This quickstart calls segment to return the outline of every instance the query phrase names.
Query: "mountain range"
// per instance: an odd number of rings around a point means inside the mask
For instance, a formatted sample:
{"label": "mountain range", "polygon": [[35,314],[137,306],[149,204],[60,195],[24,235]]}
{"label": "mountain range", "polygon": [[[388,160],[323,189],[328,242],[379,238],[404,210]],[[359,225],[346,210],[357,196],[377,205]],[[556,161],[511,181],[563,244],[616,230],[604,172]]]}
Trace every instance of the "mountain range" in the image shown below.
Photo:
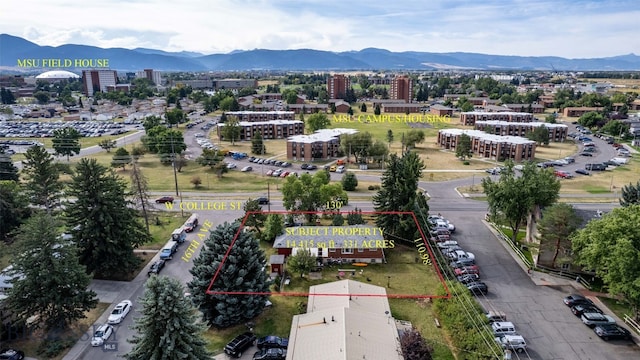
{"label": "mountain range", "polygon": [[[120,48],[103,48],[92,46],[68,44],[55,47],[39,45],[19,37],[0,33],[0,69],[23,72],[43,70],[42,59],[84,59],[108,59],[109,68],[120,71],[135,71],[148,68],[160,71],[199,71],[300,70],[335,71],[358,70],[451,70],[459,69],[529,71],[533,70],[552,71],[635,71],[640,70],[640,56],[633,54],[605,58],[573,59],[550,56],[511,56],[461,52],[443,53],[421,52],[392,52],[384,49],[370,48],[357,51],[335,52],[309,49],[287,50],[273,50],[259,49],[243,51],[238,50],[225,54],[215,54],[207,55],[195,52],[168,52],[160,50],[141,48],[130,49]],[[33,59],[32,67],[27,67],[26,59]]]}

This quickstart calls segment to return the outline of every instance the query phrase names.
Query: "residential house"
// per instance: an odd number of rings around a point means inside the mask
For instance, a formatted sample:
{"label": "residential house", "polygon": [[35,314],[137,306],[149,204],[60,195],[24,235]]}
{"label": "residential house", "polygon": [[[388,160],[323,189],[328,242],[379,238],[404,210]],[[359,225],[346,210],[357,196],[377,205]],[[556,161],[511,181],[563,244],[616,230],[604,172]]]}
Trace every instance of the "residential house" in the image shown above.
{"label": "residential house", "polygon": [[435,104],[430,106],[430,113],[435,115],[438,116],[447,116],[451,117],[453,114],[453,108],[449,107],[439,104]]}
{"label": "residential house", "polygon": [[294,255],[301,249],[307,249],[318,258],[318,262],[324,264],[339,259],[344,263],[356,262],[361,263],[386,263],[384,249],[394,247],[394,242],[386,241],[380,228],[364,225],[353,225],[351,226],[302,226],[285,228],[285,233],[275,238],[273,246],[279,255],[289,256]]}

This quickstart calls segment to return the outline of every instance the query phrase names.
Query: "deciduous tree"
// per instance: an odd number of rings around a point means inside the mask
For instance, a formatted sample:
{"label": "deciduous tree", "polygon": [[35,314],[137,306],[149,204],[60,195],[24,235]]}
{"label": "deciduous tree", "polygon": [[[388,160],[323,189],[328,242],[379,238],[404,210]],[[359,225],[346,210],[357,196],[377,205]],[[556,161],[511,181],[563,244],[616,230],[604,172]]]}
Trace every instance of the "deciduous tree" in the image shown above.
{"label": "deciduous tree", "polygon": [[418,330],[415,327],[411,329],[404,331],[400,339],[401,348],[405,360],[431,360],[432,356],[433,348],[428,345]]}
{"label": "deciduous tree", "polygon": [[514,171],[512,161],[507,161],[506,168],[502,171],[498,181],[494,181],[488,177],[483,179],[482,184],[487,200],[491,214],[495,217],[503,219],[509,224],[513,234],[512,240],[515,242],[520,229],[526,223],[529,216],[538,212],[539,208],[549,206],[556,202],[559,195],[560,183],[551,169],[540,169],[532,162],[525,164],[521,176],[516,176]]}
{"label": "deciduous tree", "polygon": [[136,161],[132,161],[132,169],[130,177],[131,183],[131,190],[134,208],[140,211],[144,219],[147,232],[150,232],[149,219],[149,211],[153,208],[152,205],[149,194],[148,182],[147,177],[143,174],[142,170]]}
{"label": "deciduous tree", "polygon": [[556,203],[542,211],[542,217],[537,224],[541,251],[544,250],[551,251],[553,255],[550,263],[550,267],[555,268],[560,255],[560,261],[566,260],[562,258],[567,250],[571,250],[571,243],[569,238],[576,230],[581,223],[581,219],[570,204],[562,203]]}
{"label": "deciduous tree", "polygon": [[330,124],[330,121],[327,115],[323,113],[316,113],[309,116],[306,121],[306,124],[310,133],[312,133],[318,130],[327,128]]}
{"label": "deciduous tree", "polygon": [[235,141],[239,139],[242,131],[242,128],[239,123],[237,117],[233,116],[228,118],[221,130],[222,140],[230,141],[233,146]]}
{"label": "deciduous tree", "polygon": [[313,177],[309,174],[303,174],[299,177],[287,177],[282,187],[283,199],[283,205],[287,210],[292,211],[307,212],[305,216],[308,222],[314,221],[316,217],[315,213],[324,207],[328,201],[333,200],[342,201],[344,205],[348,203],[348,196],[340,184],[330,184],[327,175],[320,171],[313,175]]}
{"label": "deciduous tree", "polygon": [[55,218],[44,212],[33,216],[21,226],[16,237],[19,245],[13,256],[12,270],[17,277],[12,281],[13,285],[9,292],[8,302],[12,311],[19,319],[26,320],[36,314],[46,330],[67,328],[69,324],[85,317],[85,312],[95,307],[97,303],[96,293],[88,289],[90,278],[87,274],[84,267],[79,264],[75,246],[72,241],[61,238],[58,230],[61,225]]}
{"label": "deciduous tree", "polygon": [[139,221],[132,202],[127,199],[127,184],[111,170],[100,164],[94,159],[81,159],[77,166],[76,171],[68,188],[67,195],[76,200],[67,204],[65,209],[70,231],[79,246],[79,261],[87,267],[88,272],[93,272],[98,278],[107,278],[115,276],[128,274],[136,268],[141,260],[133,254],[133,249],[151,239],[150,235]]}
{"label": "deciduous tree", "polygon": [[184,294],[184,287],[178,280],[163,276],[153,276],[146,283],[145,292],[138,302],[141,307],[141,317],[135,319],[134,329],[137,333],[128,341],[134,345],[132,350],[123,357],[128,360],[158,360],[173,359],[196,360],[212,359],[212,355],[206,348],[207,343],[203,335],[207,326],[199,320],[196,310],[192,303]]}
{"label": "deciduous tree", "polygon": [[457,157],[464,161],[467,158],[471,158],[473,154],[472,149],[471,139],[468,135],[463,133],[460,136],[457,142],[455,152],[456,150],[456,157]]}
{"label": "deciduous tree", "polygon": [[316,259],[311,253],[309,249],[303,248],[297,248],[295,254],[288,257],[287,260],[287,268],[294,273],[298,273],[300,276],[300,278],[303,278],[305,273],[307,273],[314,269],[316,265]]}
{"label": "deciduous tree", "polygon": [[341,181],[342,187],[345,191],[354,191],[357,187],[358,185],[358,181],[356,175],[352,172],[348,172],[342,177]]}
{"label": "deciduous tree", "polygon": [[416,144],[422,143],[425,139],[425,135],[424,131],[415,129],[411,129],[413,130],[409,130],[405,137],[405,141],[404,143],[405,145],[408,149],[416,147]]}
{"label": "deciduous tree", "polygon": [[[264,253],[251,232],[240,231],[240,222],[235,222],[230,224],[226,222],[210,232],[199,255],[194,261],[194,266],[190,271],[194,278],[188,285],[194,305],[201,311],[205,321],[218,328],[225,328],[247,322],[262,313],[268,296],[270,283],[264,268],[267,264]],[[216,294],[207,294],[207,290],[211,284],[210,290]],[[216,279],[211,283],[215,275]]]}
{"label": "deciduous tree", "polygon": [[116,146],[116,141],[114,140],[105,139],[98,144],[101,148],[107,151],[107,153],[109,153],[111,149],[115,148]]}
{"label": "deciduous tree", "polygon": [[640,266],[640,226],[640,205],[632,205],[621,208],[614,208],[612,212],[599,219],[592,220],[582,229],[577,231],[571,240],[576,262],[582,265],[587,269],[594,269],[598,277],[602,279],[609,293],[614,296],[622,293],[626,299],[634,307],[637,317],[640,304]]}
{"label": "deciduous tree", "polygon": [[266,216],[265,224],[264,228],[264,232],[262,235],[262,239],[269,242],[273,243],[276,237],[282,234],[284,230],[283,221],[283,216],[278,214],[273,214],[273,213]]}
{"label": "deciduous tree", "polygon": [[258,201],[258,200],[249,198],[245,203],[243,207],[245,214],[245,219],[244,226],[249,227],[259,235],[257,236],[261,236],[261,228],[263,227],[266,220],[267,216],[262,210],[262,208]]}
{"label": "deciduous tree", "polygon": [[123,147],[121,147],[117,149],[112,158],[111,165],[113,167],[122,167],[122,170],[125,170],[126,164],[130,164],[132,162],[132,158],[129,152]]}

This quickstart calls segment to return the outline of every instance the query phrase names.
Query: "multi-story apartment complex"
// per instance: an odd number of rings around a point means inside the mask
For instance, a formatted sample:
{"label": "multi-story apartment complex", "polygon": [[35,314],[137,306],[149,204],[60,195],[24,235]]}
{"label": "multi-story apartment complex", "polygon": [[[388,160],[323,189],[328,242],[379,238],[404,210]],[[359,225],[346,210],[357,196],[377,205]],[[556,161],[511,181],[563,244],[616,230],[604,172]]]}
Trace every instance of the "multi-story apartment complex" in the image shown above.
{"label": "multi-story apartment complex", "polygon": [[349,77],[345,75],[341,74],[335,74],[328,77],[327,83],[327,92],[330,99],[344,99],[347,91],[351,86]]}
{"label": "multi-story apartment complex", "polygon": [[389,93],[390,99],[399,100],[404,100],[407,102],[412,102],[413,98],[413,79],[408,76],[404,75],[395,77],[391,82],[391,84]]}
{"label": "multi-story apartment complex", "polygon": [[252,122],[257,121],[284,120],[295,120],[295,115],[294,111],[235,111],[233,112],[227,112],[224,114],[228,117],[236,117],[240,121]]}
{"label": "multi-story apartment complex", "polygon": [[117,82],[117,72],[114,70],[82,70],[82,78],[84,89],[85,95],[89,96],[93,96],[95,92],[101,91],[102,92],[106,92],[108,86],[115,86]]}
{"label": "multi-story apartment complex", "polygon": [[237,90],[245,88],[258,88],[258,83],[257,79],[222,79],[213,81],[214,89],[220,90],[221,89]]}
{"label": "multi-story apartment complex", "polygon": [[[239,140],[251,140],[257,132],[261,133],[263,139],[283,139],[291,136],[304,134],[304,122],[297,120],[272,120],[268,121],[256,121],[252,122],[240,121],[239,125],[242,129]],[[223,127],[227,124],[222,123],[217,125],[217,134],[221,140],[225,140],[222,131]]]}
{"label": "multi-story apartment complex", "polygon": [[340,145],[340,135],[357,133],[357,130],[345,128],[336,128],[334,129],[321,129],[310,135],[299,135],[289,137],[287,143],[287,158],[292,160],[309,161],[338,157]]}
{"label": "multi-story apartment complex", "polygon": [[494,135],[505,136],[526,136],[527,133],[542,125],[548,129],[550,141],[557,142],[562,142],[566,139],[568,132],[568,126],[563,124],[554,124],[542,122],[510,122],[504,121],[491,120],[487,121],[475,121],[475,129]]}
{"label": "multi-story apartment complex", "polygon": [[587,113],[592,112],[601,112],[603,109],[603,107],[567,107],[563,109],[563,115],[566,117],[579,117]]}
{"label": "multi-story apartment complex", "polygon": [[136,72],[136,78],[145,78],[152,82],[153,84],[157,85],[161,85],[161,76],[160,72],[155,71],[152,69],[143,69],[145,70]]}
{"label": "multi-story apartment complex", "polygon": [[531,113],[521,112],[513,112],[509,111],[497,112],[473,111],[469,112],[462,112],[460,115],[460,122],[465,125],[473,126],[476,121],[488,121],[493,120],[511,122],[532,122],[536,121],[535,117]]}
{"label": "multi-story apartment complex", "polygon": [[437,142],[442,148],[454,150],[462,134],[468,135],[471,139],[471,146],[472,152],[475,156],[502,161],[508,159],[518,162],[530,160],[533,160],[535,156],[536,143],[523,137],[513,136],[501,136],[489,134],[478,130],[446,129],[439,131]]}

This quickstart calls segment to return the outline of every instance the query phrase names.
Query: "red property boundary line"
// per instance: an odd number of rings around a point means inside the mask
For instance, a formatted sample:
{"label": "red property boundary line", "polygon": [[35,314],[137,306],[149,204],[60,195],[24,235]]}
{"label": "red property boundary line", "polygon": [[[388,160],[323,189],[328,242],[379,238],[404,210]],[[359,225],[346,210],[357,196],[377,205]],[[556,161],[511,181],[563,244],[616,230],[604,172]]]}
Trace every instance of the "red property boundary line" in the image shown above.
{"label": "red property boundary line", "polygon": [[[243,219],[240,226],[215,273],[206,291],[207,295],[258,295],[308,297],[309,295],[320,296],[351,296],[374,297],[399,298],[410,299],[425,299],[444,298],[448,299],[452,297],[451,293],[438,266],[436,264],[435,258],[430,246],[427,243],[427,238],[419,224],[414,212],[386,211],[388,212],[366,211],[361,211],[360,214],[377,215],[381,214],[398,215],[410,215],[414,220],[422,238],[426,249],[429,255],[432,260],[432,264],[441,283],[445,289],[446,295],[418,294],[388,294],[384,295],[378,294],[343,294],[321,293],[273,292],[248,292],[226,291],[213,291],[211,290],[225,264],[228,257],[240,233],[243,229],[245,223],[249,215],[256,213],[269,214],[280,214],[285,215],[296,214],[322,214],[322,211],[270,211],[266,212],[248,212]],[[331,214],[348,214],[349,212],[332,211]]]}

